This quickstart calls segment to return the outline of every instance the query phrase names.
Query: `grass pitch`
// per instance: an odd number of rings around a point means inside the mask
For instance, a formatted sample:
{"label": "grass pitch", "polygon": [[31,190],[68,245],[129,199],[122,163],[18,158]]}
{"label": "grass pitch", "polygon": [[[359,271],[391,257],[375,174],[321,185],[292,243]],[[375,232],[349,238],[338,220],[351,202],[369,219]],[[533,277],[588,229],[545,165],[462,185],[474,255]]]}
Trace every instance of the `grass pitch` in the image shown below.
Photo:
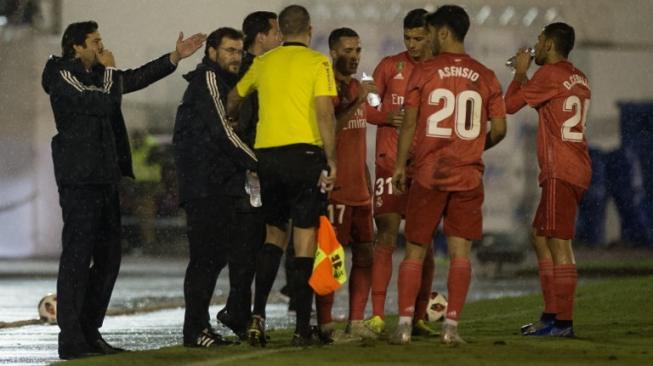
{"label": "grass pitch", "polygon": [[[213,350],[176,347],[70,361],[65,365],[118,365],[122,366],[141,365],[188,365],[199,366],[222,365],[263,365],[268,366],[315,365],[454,365],[458,366],[481,365],[653,365],[653,317],[651,313],[651,300],[653,296],[653,276],[603,281],[580,287],[577,291],[575,321],[576,339],[533,338],[519,335],[519,326],[538,318],[541,307],[540,296],[528,296],[480,301],[466,305],[460,325],[460,335],[470,343],[456,347],[440,345],[437,338],[413,338],[413,343],[407,346],[392,346],[383,341],[349,343],[304,349],[289,347],[291,332],[287,330],[269,332],[272,340],[266,349],[255,349],[247,345],[229,346]],[[389,331],[393,330],[397,318],[388,318]]]}

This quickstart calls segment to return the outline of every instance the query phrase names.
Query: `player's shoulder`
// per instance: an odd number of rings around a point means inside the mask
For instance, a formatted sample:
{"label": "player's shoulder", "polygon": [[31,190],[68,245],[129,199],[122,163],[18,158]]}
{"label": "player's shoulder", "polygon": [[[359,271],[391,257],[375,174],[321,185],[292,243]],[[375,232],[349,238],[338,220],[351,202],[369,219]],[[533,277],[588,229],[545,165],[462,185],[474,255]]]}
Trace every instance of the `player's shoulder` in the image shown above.
{"label": "player's shoulder", "polygon": [[379,62],[379,65],[383,65],[387,67],[394,66],[398,63],[404,63],[410,60],[406,51],[395,54],[386,56]]}
{"label": "player's shoulder", "polygon": [[496,74],[493,69],[492,69],[481,62],[475,58],[470,56],[469,59],[470,64],[474,66],[472,67],[483,76],[488,78],[492,78],[497,79]]}

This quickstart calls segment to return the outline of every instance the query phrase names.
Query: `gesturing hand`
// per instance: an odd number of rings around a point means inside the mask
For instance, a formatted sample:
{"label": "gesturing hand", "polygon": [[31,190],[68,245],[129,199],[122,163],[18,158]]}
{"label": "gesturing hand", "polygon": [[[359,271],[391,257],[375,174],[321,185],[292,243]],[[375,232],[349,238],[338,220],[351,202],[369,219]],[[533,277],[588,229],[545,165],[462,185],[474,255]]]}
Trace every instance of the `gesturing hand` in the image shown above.
{"label": "gesturing hand", "polygon": [[201,33],[197,33],[185,39],[184,38],[183,32],[180,32],[178,38],[176,42],[176,49],[171,54],[170,59],[173,64],[177,64],[180,60],[188,57],[195,53],[204,43],[207,37],[206,34]]}

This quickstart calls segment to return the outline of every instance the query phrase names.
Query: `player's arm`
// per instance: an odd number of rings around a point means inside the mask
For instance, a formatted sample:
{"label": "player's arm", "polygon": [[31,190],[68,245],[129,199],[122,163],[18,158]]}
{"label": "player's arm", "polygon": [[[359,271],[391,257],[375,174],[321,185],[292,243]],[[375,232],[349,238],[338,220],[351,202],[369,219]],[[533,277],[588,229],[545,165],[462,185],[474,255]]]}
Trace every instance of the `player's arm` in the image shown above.
{"label": "player's arm", "polygon": [[500,118],[491,118],[490,122],[491,126],[490,131],[486,135],[485,148],[483,149],[487,150],[496,145],[506,136],[507,128],[506,117]]}
{"label": "player's arm", "polygon": [[521,87],[527,83],[529,79],[528,78],[527,73],[532,61],[530,54],[524,47],[515,54],[515,72],[513,80],[509,86],[505,96],[506,111],[510,114],[513,114],[517,112],[527,104],[524,96],[520,93]]}
{"label": "player's arm", "polygon": [[227,97],[227,115],[230,120],[237,120],[238,114],[242,101],[251,93],[256,89],[256,82],[258,70],[257,61],[256,58],[249,69],[237,84],[230,92]]}
{"label": "player's arm", "polygon": [[[379,125],[379,126],[392,125],[395,119],[399,120],[395,127],[399,126],[403,118],[403,114],[400,118],[394,118],[393,112],[388,112],[388,108],[383,108],[383,104],[377,108],[373,107],[368,104],[365,104],[367,120],[370,124]],[[387,79],[386,66],[386,58],[384,58],[375,69],[373,73],[373,77],[377,93],[382,101],[387,90],[386,79]]]}
{"label": "player's arm", "polygon": [[331,96],[315,96],[315,106],[317,123],[323,145],[323,149],[325,153],[329,170],[327,177],[321,176],[320,181],[328,192],[332,190],[336,177],[336,160],[335,137],[335,118],[333,104]]}
{"label": "player's arm", "polygon": [[495,75],[492,79],[490,89],[492,91],[488,98],[487,107],[487,114],[490,120],[490,130],[486,135],[485,148],[483,149],[487,150],[496,145],[505,137],[507,131],[506,116],[506,105],[502,96],[501,86]]}
{"label": "player's arm", "polygon": [[418,109],[417,107],[410,107],[405,110],[404,120],[399,132],[397,157],[395,169],[392,180],[392,183],[395,189],[401,194],[405,193],[406,189],[406,166],[411,145],[414,138],[417,123]]}

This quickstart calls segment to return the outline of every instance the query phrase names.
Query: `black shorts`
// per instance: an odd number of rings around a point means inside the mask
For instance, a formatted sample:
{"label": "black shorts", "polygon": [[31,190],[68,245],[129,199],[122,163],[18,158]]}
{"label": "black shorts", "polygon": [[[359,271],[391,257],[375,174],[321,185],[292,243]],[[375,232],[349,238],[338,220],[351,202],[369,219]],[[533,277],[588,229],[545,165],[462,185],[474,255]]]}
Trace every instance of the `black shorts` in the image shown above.
{"label": "black shorts", "polygon": [[309,228],[318,226],[319,217],[322,213],[326,195],[321,192],[318,182],[322,170],[326,169],[326,161],[323,150],[317,146],[306,144],[296,144],[279,147],[259,149],[255,152],[258,158],[258,173],[261,185],[261,196],[263,204],[263,212],[266,224],[276,226],[286,231],[288,220],[293,219],[293,225],[299,228]]}

